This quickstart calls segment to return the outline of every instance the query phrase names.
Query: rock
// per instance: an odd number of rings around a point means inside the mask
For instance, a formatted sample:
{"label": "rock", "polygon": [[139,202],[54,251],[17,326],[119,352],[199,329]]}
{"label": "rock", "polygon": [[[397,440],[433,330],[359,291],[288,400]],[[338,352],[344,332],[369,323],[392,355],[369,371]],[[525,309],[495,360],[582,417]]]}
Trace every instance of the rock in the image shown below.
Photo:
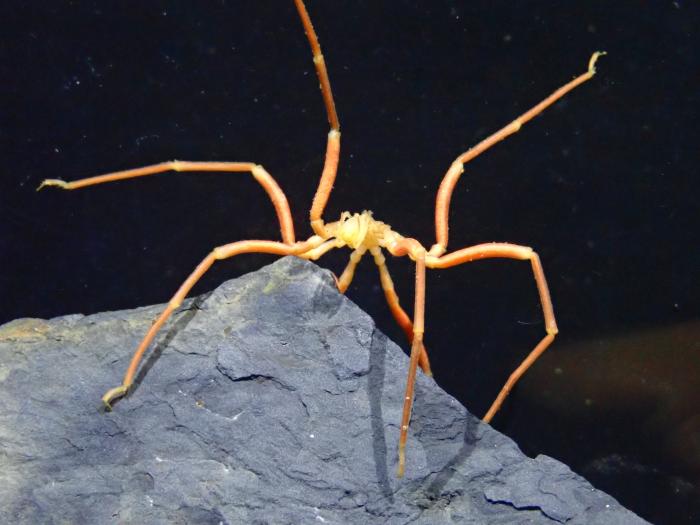
{"label": "rock", "polygon": [[113,413],[100,409],[100,398],[106,389],[118,385],[133,351],[161,306],[86,316],[72,315],[50,320],[20,319],[0,327],[0,522],[7,523],[427,523],[558,523],[605,524],[645,522],[558,462],[548,457],[526,458],[511,440],[481,422],[427,377],[419,375],[407,452],[407,476],[396,479],[397,445],[407,366],[406,355],[375,328],[371,319],[335,289],[330,273],[297,258],[286,258],[255,273],[225,283],[212,293],[186,302],[160,334],[129,396],[116,403]]}

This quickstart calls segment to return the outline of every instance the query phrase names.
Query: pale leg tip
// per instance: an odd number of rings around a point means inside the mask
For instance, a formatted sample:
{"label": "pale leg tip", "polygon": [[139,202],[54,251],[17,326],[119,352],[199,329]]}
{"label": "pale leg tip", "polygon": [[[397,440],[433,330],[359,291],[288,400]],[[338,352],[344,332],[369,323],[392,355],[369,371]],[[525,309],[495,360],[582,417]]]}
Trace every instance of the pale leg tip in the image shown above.
{"label": "pale leg tip", "polygon": [[41,183],[36,189],[36,191],[40,191],[43,188],[47,186],[57,186],[64,189],[68,188],[68,183],[60,179],[44,179]]}
{"label": "pale leg tip", "polygon": [[605,51],[597,51],[592,54],[592,55],[589,62],[588,69],[591,73],[595,73],[596,72],[595,65],[599,57],[607,54],[607,52]]}
{"label": "pale leg tip", "polygon": [[121,385],[118,387],[116,387],[109,390],[102,396],[102,402],[105,410],[110,411],[112,410],[112,402],[116,399],[124,396],[128,391],[128,386]]}
{"label": "pale leg tip", "polygon": [[405,470],[405,455],[403,450],[399,450],[399,460],[397,470],[397,478],[401,478],[404,476]]}

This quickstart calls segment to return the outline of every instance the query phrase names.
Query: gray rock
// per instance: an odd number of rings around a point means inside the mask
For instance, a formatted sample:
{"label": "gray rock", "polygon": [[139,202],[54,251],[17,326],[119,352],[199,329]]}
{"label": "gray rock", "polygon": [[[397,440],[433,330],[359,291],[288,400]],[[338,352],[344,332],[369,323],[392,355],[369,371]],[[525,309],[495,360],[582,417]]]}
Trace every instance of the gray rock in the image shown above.
{"label": "gray rock", "polygon": [[558,462],[548,457],[526,458],[511,440],[481,422],[427,377],[419,376],[407,453],[407,477],[396,479],[396,453],[408,358],[376,328],[370,318],[335,289],[330,274],[305,261],[288,257],[255,273],[227,282],[210,294],[185,303],[161,333],[130,395],[116,403],[113,413],[100,409],[100,398],[106,389],[117,385],[137,344],[161,306],[87,316],[75,315],[49,320],[19,319],[0,328],[0,522],[5,523],[427,523],[566,523],[605,524],[645,522]]}

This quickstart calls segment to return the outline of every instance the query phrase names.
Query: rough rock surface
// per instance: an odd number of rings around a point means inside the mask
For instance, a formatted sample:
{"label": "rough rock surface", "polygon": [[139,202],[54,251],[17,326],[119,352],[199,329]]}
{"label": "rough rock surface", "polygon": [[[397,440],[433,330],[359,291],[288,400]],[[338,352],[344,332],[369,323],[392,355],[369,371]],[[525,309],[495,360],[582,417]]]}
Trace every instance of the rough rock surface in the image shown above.
{"label": "rough rock surface", "polygon": [[428,378],[419,376],[407,453],[406,478],[395,478],[397,439],[408,358],[376,328],[370,318],[335,290],[330,274],[305,261],[288,257],[253,274],[225,283],[212,293],[186,303],[163,330],[130,395],[117,403],[112,413],[102,411],[99,399],[105,390],[118,384],[133,350],[161,307],[157,306],[87,316],[73,315],[50,320],[22,319],[0,326],[0,523],[392,523],[581,523],[590,524],[645,523],[609,496],[597,490],[563,464],[548,457],[526,458],[512,441],[481,422]]}

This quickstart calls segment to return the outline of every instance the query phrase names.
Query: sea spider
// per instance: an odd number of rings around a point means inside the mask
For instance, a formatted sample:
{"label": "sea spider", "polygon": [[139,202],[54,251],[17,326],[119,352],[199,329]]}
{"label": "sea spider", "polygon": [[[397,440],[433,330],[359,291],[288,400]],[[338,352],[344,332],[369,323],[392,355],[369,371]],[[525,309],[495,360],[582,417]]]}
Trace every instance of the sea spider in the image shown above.
{"label": "sea spider", "polygon": [[[543,311],[546,333],[543,338],[510,376],[482,420],[490,422],[515,383],[552,342],[558,331],[547,285],[539,257],[532,248],[509,243],[486,243],[468,247],[447,253],[449,208],[452,192],[463,171],[466,163],[509,135],[518,131],[523,125],[559,99],[594,75],[596,59],[604,52],[595,52],[590,59],[587,71],[564,85],[525,113],[456,158],[444,176],[437,192],[435,214],[436,242],[428,250],[416,239],[399,234],[388,225],[375,219],[370,211],[359,213],[343,212],[338,221],[326,223],[322,217],[336,177],[340,147],[340,127],[324,58],[315,32],[303,0],[294,1],[311,48],[330,127],[323,171],[310,211],[310,224],[314,234],[305,241],[296,241],[292,217],[286,196],[275,180],[261,165],[251,162],[205,162],[173,161],[67,182],[57,179],[45,179],[39,187],[54,186],[69,190],[120,180],[167,172],[249,172],[266,191],[275,208],[281,232],[281,242],[269,240],[243,240],[214,248],[201,262],[179,288],[165,309],[155,321],[134,353],[121,385],[107,391],[101,399],[109,410],[113,400],[125,395],[131,386],[143,354],[167,319],[180,305],[190,290],[215,261],[253,252],[288,255],[315,260],[332,249],[346,246],[352,249],[349,262],[337,282],[338,290],[345,292],[353,278],[357,264],[367,251],[371,254],[379,270],[381,283],[390,309],[395,319],[405,332],[411,345],[410,360],[399,439],[397,476],[402,476],[405,468],[405,449],[413,401],[415,376],[419,365],[426,374],[431,375],[427,352],[423,344],[426,268],[445,268],[484,258],[507,258],[530,261]],[[401,306],[385,262],[383,249],[394,256],[407,256],[415,262],[415,301],[412,321]]]}

